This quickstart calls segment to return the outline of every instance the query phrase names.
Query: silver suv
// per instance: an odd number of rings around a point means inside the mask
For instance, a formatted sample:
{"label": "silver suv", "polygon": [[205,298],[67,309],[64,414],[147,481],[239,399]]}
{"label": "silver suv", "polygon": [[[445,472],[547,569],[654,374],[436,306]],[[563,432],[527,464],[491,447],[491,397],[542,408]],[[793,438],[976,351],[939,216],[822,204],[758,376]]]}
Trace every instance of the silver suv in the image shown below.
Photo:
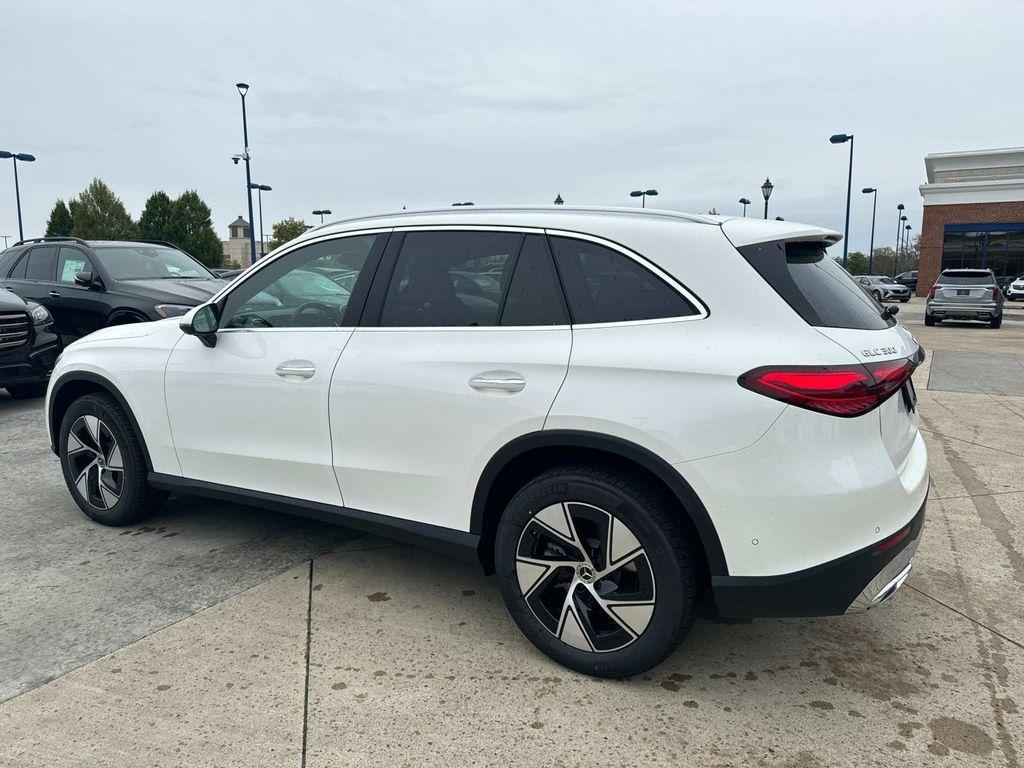
{"label": "silver suv", "polygon": [[989,269],[950,269],[942,272],[929,294],[926,305],[925,324],[931,326],[944,319],[988,321],[992,328],[999,328],[1002,322],[1003,296],[994,274]]}

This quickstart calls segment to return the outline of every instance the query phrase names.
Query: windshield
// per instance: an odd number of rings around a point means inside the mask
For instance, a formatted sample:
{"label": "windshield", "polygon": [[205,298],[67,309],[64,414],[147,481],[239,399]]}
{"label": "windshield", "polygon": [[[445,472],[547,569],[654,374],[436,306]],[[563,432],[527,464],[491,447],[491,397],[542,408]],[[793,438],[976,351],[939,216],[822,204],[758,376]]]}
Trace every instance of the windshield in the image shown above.
{"label": "windshield", "polygon": [[93,248],[101,262],[115,280],[163,279],[178,278],[216,278],[213,274],[197,261],[183,252],[171,248],[154,245],[126,245],[124,246],[101,246]]}
{"label": "windshield", "polygon": [[883,277],[879,279],[879,282],[887,284],[899,284],[896,281],[889,277]]}
{"label": "windshield", "polygon": [[994,284],[994,280],[991,274],[981,271],[965,271],[953,271],[943,272],[940,276],[938,282],[942,284],[969,285],[989,285]]}

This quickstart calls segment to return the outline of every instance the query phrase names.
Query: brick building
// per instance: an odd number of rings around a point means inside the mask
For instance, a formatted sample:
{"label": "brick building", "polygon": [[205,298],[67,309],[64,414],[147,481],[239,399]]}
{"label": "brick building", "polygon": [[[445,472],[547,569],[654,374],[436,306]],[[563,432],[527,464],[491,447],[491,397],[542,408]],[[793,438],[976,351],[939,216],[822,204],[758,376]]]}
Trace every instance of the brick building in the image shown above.
{"label": "brick building", "polygon": [[961,267],[991,268],[997,277],[1013,277],[1024,273],[1024,147],[1003,149],[933,154],[925,157],[927,183],[920,186],[923,203],[923,217],[920,241],[918,295],[926,295],[942,269]]}

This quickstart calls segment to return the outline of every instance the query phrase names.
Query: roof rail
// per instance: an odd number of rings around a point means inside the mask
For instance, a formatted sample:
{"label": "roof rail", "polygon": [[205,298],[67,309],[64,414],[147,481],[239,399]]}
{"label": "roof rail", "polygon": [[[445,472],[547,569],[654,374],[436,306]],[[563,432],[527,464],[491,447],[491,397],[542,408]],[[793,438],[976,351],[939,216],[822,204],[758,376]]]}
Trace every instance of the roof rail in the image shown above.
{"label": "roof rail", "polygon": [[27,238],[14,243],[14,246],[39,242],[61,242],[66,241],[79,243],[83,245],[89,246],[89,243],[82,239],[77,237],[67,236],[46,236],[48,237]]}
{"label": "roof rail", "polygon": [[137,242],[160,245],[172,248],[188,255],[186,251],[176,244],[164,240],[144,238],[138,238],[129,242]]}

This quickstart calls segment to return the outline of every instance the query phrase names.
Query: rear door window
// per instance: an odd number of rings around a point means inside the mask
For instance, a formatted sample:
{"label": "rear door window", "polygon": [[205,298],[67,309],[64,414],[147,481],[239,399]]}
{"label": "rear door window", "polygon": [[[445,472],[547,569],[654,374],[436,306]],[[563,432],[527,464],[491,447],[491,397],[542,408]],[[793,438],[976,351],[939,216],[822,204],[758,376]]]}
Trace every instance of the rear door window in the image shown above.
{"label": "rear door window", "polygon": [[55,273],[56,254],[57,248],[53,246],[44,246],[32,249],[28,257],[28,262],[26,270],[26,279],[42,281],[53,281]]}
{"label": "rear door window", "polygon": [[517,259],[501,316],[500,324],[504,326],[529,326],[558,325],[568,323],[562,293],[546,241],[543,235],[527,234]]}
{"label": "rear door window", "polygon": [[550,240],[574,324],[620,322],[689,316],[700,314],[693,305],[653,272],[624,254],[593,242],[568,237],[552,236]]}
{"label": "rear door window", "polygon": [[830,257],[823,243],[777,241],[741,247],[739,251],[767,283],[811,326],[874,330],[885,329],[895,324],[895,319],[882,317],[880,307],[836,261]]}

